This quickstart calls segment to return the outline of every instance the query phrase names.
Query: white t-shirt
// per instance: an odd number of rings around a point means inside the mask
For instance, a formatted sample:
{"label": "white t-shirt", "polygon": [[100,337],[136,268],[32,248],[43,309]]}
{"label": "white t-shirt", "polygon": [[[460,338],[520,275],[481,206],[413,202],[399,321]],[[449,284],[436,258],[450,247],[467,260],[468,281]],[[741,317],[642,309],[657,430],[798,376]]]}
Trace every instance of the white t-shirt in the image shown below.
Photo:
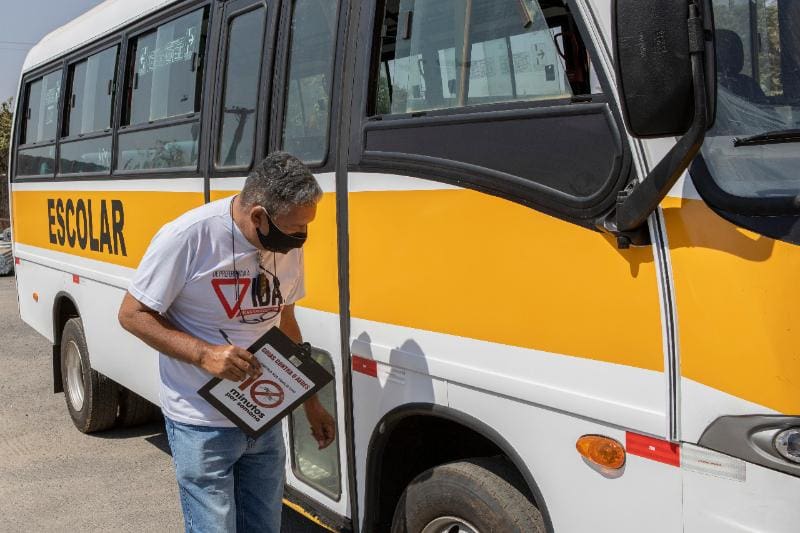
{"label": "white t-shirt", "polygon": [[[143,304],[167,317],[177,328],[211,344],[227,344],[220,330],[225,332],[233,344],[246,348],[273,326],[279,324],[279,316],[271,317],[277,309],[277,301],[272,299],[274,283],[272,275],[259,276],[258,250],[250,244],[232,220],[230,213],[232,198],[226,198],[193,209],[163,227],[152,240],[129,287],[129,293]],[[230,427],[234,425],[196,392],[214,376],[197,367],[161,353],[160,358],[160,400],[164,414],[173,420],[189,424],[222,427]],[[284,305],[293,304],[305,295],[302,249],[295,249],[286,254],[262,252],[261,267],[277,275]],[[259,289],[259,277],[267,282],[266,291]],[[234,269],[234,249],[238,284]]]}

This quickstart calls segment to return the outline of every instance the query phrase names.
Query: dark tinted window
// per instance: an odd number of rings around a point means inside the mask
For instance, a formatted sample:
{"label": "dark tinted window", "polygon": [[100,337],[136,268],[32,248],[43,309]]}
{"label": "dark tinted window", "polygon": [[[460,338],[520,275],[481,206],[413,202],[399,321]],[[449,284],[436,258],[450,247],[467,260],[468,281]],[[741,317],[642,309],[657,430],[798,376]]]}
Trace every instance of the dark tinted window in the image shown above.
{"label": "dark tinted window", "polygon": [[266,10],[262,7],[233,18],[229,27],[221,124],[216,161],[219,167],[249,166],[253,158],[255,127],[262,57],[262,49],[265,15]]}
{"label": "dark tinted window", "polygon": [[51,141],[55,140],[57,130],[58,112],[58,105],[61,87],[61,70],[49,74],[27,85],[24,113],[24,120],[22,144]]}
{"label": "dark tinted window", "polygon": [[59,167],[59,174],[102,172],[109,172],[111,161],[111,136],[103,136],[102,137],[60,144]]}
{"label": "dark tinted window", "polygon": [[17,167],[16,172],[18,176],[28,176],[53,175],[55,166],[55,144],[50,146],[38,147],[18,151]]}
{"label": "dark tinted window", "polygon": [[199,110],[206,21],[205,10],[201,9],[164,24],[152,31],[132,39],[128,66],[129,86],[125,124],[140,124],[194,112]]}
{"label": "dark tinted window", "polygon": [[70,66],[68,86],[64,135],[68,136],[88,133],[105,130],[111,127],[111,121],[118,47],[115,46]]}
{"label": "dark tinted window", "polygon": [[197,167],[198,153],[199,123],[195,122],[191,123],[120,134],[118,140],[118,156],[117,169],[125,171],[159,169],[193,169]]}
{"label": "dark tinted window", "polygon": [[292,20],[289,74],[283,131],[283,149],[306,162],[317,162],[324,159],[327,148],[330,114],[331,79],[336,39],[337,1],[297,0],[294,5]]}
{"label": "dark tinted window", "polygon": [[559,98],[590,92],[601,92],[593,77],[585,49],[563,2],[526,0],[387,0],[383,23],[381,55],[375,78],[374,111],[378,114],[399,114],[488,103]]}

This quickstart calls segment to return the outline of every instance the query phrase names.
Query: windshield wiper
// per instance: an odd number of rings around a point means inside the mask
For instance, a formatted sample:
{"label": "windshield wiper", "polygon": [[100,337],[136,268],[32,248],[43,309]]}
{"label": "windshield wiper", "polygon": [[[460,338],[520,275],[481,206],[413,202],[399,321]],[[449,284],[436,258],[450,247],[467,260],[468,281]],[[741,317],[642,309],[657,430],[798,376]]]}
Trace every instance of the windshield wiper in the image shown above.
{"label": "windshield wiper", "polygon": [[800,129],[791,129],[785,130],[767,132],[743,138],[737,137],[732,140],[735,147],[746,146],[800,142]]}

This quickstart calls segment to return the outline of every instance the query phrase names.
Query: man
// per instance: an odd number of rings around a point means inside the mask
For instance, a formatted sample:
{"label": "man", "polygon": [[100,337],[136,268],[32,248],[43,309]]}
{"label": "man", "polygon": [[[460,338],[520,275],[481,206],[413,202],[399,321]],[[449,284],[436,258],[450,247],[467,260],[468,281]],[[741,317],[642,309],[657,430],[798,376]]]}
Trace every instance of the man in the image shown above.
{"label": "man", "polygon": [[[140,264],[119,311],[120,325],[160,352],[160,397],[178,482],[186,531],[266,531],[279,533],[285,454],[280,423],[256,439],[250,438],[196,393],[213,376],[236,381],[259,374],[258,360],[245,349],[275,324],[297,343],[303,339],[294,314],[294,303],[304,296],[303,258],[302,247],[322,193],[313,175],[299,160],[285,153],[273,153],[252,171],[239,195],[206,204],[165,225],[153,239]],[[314,396],[303,405],[319,448],[327,447],[335,438],[334,420]]]}

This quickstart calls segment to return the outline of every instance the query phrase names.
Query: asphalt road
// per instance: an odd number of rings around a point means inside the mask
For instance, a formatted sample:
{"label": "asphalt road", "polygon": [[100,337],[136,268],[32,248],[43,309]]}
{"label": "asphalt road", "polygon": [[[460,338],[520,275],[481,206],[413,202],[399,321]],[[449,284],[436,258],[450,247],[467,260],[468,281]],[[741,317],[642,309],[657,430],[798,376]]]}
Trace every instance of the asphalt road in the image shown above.
{"label": "asphalt road", "polygon": [[[52,394],[51,348],[48,342],[19,319],[14,278],[0,276],[0,532],[33,531],[39,532],[62,531],[89,532],[94,531],[139,532],[143,531],[176,532],[183,531],[179,500],[163,423],[154,423],[136,428],[85,435],[75,429],[66,409],[64,394]],[[325,531],[285,507],[283,533],[314,533]]]}

